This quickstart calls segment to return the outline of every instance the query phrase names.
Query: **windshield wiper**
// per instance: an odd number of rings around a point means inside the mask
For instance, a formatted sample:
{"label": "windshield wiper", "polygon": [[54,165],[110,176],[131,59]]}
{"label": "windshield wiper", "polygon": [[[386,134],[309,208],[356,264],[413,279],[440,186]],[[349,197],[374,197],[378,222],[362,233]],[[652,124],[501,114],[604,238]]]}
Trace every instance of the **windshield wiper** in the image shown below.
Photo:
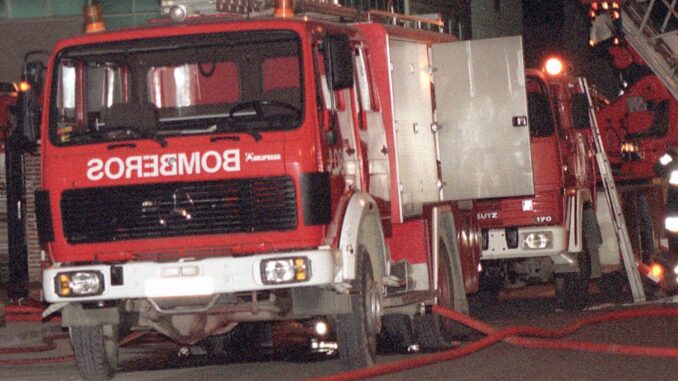
{"label": "windshield wiper", "polygon": [[136,133],[140,138],[149,139],[157,142],[163,148],[167,147],[167,142],[166,138],[157,131],[145,128],[135,127],[127,127],[128,130]]}
{"label": "windshield wiper", "polygon": [[252,128],[240,127],[236,127],[233,125],[243,124],[231,121],[225,122],[220,122],[216,124],[216,133],[245,133],[251,136],[257,142],[261,141],[263,137],[261,133]]}
{"label": "windshield wiper", "polygon": [[109,132],[119,130],[124,130],[134,132],[141,138],[151,139],[155,141],[163,147],[167,147],[167,142],[164,136],[160,135],[157,129],[158,125],[157,108],[153,103],[114,103],[104,114],[104,124],[103,132]]}
{"label": "windshield wiper", "polygon": [[73,142],[77,143],[88,142],[104,139],[104,136],[101,131],[97,130],[93,130],[86,128],[81,128],[71,132],[63,135],[58,135],[63,138],[62,142]]}
{"label": "windshield wiper", "polygon": [[[165,137],[157,132],[157,131],[146,128],[134,126],[116,126],[112,128],[105,128],[102,132],[112,132],[118,130],[126,130],[126,136],[128,132],[133,132],[139,138],[152,140],[158,143],[163,148],[167,146],[167,141]],[[125,136],[123,140],[131,139],[134,137],[129,137]]]}

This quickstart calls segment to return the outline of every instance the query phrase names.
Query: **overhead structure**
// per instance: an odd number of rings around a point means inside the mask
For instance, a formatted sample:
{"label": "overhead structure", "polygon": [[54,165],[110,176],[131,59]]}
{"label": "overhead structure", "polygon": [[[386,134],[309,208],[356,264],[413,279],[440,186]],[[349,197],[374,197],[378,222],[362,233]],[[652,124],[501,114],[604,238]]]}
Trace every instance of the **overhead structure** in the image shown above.
{"label": "overhead structure", "polygon": [[660,79],[673,96],[678,100],[678,12],[677,8],[678,0],[629,0],[620,2],[597,1],[591,2],[592,12],[598,10],[602,13],[595,19],[591,32],[591,43],[595,44],[610,38],[616,39],[614,43],[619,44],[617,33],[622,32],[626,40]]}
{"label": "overhead structure", "polygon": [[397,13],[391,8],[386,6],[381,9],[371,9],[363,11],[347,6],[341,6],[337,0],[304,0],[298,1],[286,0],[161,0],[161,11],[176,20],[180,21],[192,15],[206,15],[217,14],[221,16],[250,17],[266,16],[287,17],[294,15],[304,15],[315,18],[330,19],[337,21],[378,21],[398,25],[441,32],[445,29],[445,24],[440,14],[412,15]]}

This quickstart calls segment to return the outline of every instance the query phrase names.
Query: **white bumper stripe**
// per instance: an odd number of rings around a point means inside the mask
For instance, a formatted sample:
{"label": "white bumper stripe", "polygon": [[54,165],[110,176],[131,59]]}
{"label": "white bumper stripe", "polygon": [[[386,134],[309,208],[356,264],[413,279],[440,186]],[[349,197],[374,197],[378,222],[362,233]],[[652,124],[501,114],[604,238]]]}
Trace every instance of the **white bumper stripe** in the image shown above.
{"label": "white bumper stripe", "polygon": [[[169,296],[184,296],[227,293],[297,287],[329,285],[334,282],[338,264],[335,258],[340,258],[339,250],[320,249],[318,250],[265,254],[241,257],[224,257],[193,260],[184,260],[168,263],[144,262],[130,262],[118,265],[123,268],[123,285],[111,285],[111,265],[89,265],[66,267],[53,267],[43,272],[43,289],[45,300],[51,303],[62,302],[112,300],[135,298],[145,298]],[[307,257],[310,263],[310,279],[305,282],[275,285],[265,285],[262,281],[260,271],[260,262],[266,258]],[[61,297],[56,294],[54,277],[59,273],[73,271],[85,271],[92,270],[102,272],[106,289],[101,295],[82,297]]]}
{"label": "white bumper stripe", "polygon": [[482,251],[481,260],[505,259],[514,258],[526,258],[558,255],[567,252],[567,233],[564,227],[546,226],[542,227],[518,228],[518,236],[521,237],[531,232],[549,231],[553,233],[553,244],[551,248],[541,250],[537,249],[531,250],[521,248],[520,237],[519,239],[518,248],[512,249],[507,247],[504,228],[494,229],[489,229],[488,233],[489,241],[488,249]]}

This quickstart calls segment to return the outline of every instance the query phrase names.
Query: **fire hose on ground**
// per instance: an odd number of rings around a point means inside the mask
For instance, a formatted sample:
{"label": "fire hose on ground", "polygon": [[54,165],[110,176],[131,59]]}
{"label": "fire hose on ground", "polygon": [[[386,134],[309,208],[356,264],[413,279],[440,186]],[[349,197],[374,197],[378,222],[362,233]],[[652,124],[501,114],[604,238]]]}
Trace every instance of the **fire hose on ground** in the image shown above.
{"label": "fire hose on ground", "polygon": [[[4,308],[5,315],[4,318],[7,323],[32,322],[39,322],[43,320],[42,316],[43,306],[38,303],[21,304],[14,304]],[[41,338],[43,344],[39,345],[4,348],[0,348],[0,354],[12,354],[29,353],[46,352],[54,350],[58,347],[55,341],[68,339],[70,335],[62,333],[47,335]],[[32,365],[39,364],[56,363],[69,362],[75,360],[73,355],[56,357],[19,359],[7,359],[9,360],[0,359],[0,366]]]}
{"label": "fire hose on ground", "polygon": [[611,344],[580,341],[559,340],[572,334],[585,326],[603,323],[603,322],[652,317],[678,317],[678,308],[653,307],[604,313],[584,318],[567,327],[560,329],[514,326],[498,330],[459,312],[438,306],[432,306],[432,312],[453,320],[486,334],[483,338],[458,348],[443,351],[378,365],[368,368],[359,369],[321,378],[325,381],[338,381],[357,380],[384,375],[463,357],[502,341],[512,344],[528,348],[575,350],[642,356],[678,358],[678,348]]}
{"label": "fire hose on ground", "polygon": [[[659,306],[608,312],[585,317],[564,328],[554,329],[525,326],[515,326],[498,329],[456,311],[433,305],[432,312],[467,326],[486,335],[481,339],[467,344],[461,347],[377,365],[370,367],[323,377],[322,380],[335,381],[357,380],[389,374],[466,356],[499,342],[503,342],[531,349],[546,349],[573,350],[638,356],[678,358],[678,347],[660,347],[563,340],[584,327],[605,322],[642,318],[678,317],[678,308],[664,307]],[[7,348],[0,348],[0,354],[34,353],[57,349],[55,341],[69,338],[67,334],[56,334],[43,337],[44,345]],[[37,321],[42,310],[33,307],[6,308],[7,322],[30,321]],[[72,355],[63,357],[0,360],[0,366],[29,365],[72,361],[74,357]],[[122,339],[121,345],[134,341],[135,337]]]}

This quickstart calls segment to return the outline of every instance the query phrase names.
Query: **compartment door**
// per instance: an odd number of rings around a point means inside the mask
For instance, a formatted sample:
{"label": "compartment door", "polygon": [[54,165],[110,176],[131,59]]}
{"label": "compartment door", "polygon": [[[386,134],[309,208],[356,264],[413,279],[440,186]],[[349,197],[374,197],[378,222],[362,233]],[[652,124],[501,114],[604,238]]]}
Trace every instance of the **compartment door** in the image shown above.
{"label": "compartment door", "polygon": [[391,81],[395,128],[397,175],[400,192],[402,217],[421,215],[423,203],[439,200],[435,139],[432,129],[433,115],[429,54],[427,45],[420,43],[390,39],[389,44],[391,71]]}
{"label": "compartment door", "polygon": [[529,195],[534,192],[526,96],[524,63],[521,38],[518,36],[437,44],[432,47],[433,78],[435,85],[436,116],[439,129],[438,134],[439,154],[443,181],[442,196],[445,200],[475,199]]}

